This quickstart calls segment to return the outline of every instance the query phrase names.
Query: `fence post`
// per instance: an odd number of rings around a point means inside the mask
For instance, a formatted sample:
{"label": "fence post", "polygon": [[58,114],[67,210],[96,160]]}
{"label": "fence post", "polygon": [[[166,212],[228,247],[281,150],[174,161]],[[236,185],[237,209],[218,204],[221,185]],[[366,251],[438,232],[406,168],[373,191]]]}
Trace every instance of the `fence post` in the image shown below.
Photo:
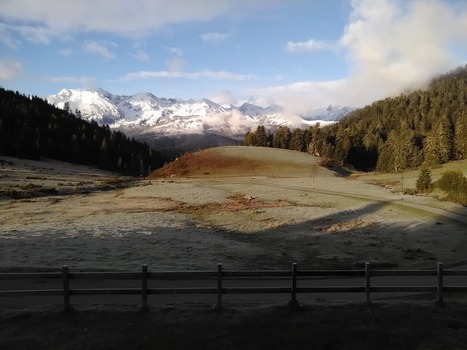
{"label": "fence post", "polygon": [[293,263],[292,266],[292,279],[291,284],[292,282],[291,289],[291,296],[290,305],[295,306],[298,304],[296,297],[297,285],[297,263]]}
{"label": "fence post", "polygon": [[365,301],[366,305],[369,305],[371,303],[370,294],[370,290],[371,286],[370,282],[371,274],[370,268],[370,264],[371,263],[367,262],[365,264]]}
{"label": "fence post", "polygon": [[443,303],[443,264],[442,262],[438,262],[437,265],[437,299],[438,305],[442,305]]}
{"label": "fence post", "polygon": [[147,280],[148,272],[148,265],[144,264],[146,265],[142,265],[142,309],[144,312],[147,308],[147,290],[148,284]]}
{"label": "fence post", "polygon": [[217,304],[215,305],[215,309],[217,310],[221,310],[222,308],[222,264],[220,263],[218,263],[217,268]]}
{"label": "fence post", "polygon": [[67,312],[71,310],[70,296],[69,279],[69,274],[68,267],[67,265],[63,265],[62,270],[63,294],[64,300],[64,310]]}

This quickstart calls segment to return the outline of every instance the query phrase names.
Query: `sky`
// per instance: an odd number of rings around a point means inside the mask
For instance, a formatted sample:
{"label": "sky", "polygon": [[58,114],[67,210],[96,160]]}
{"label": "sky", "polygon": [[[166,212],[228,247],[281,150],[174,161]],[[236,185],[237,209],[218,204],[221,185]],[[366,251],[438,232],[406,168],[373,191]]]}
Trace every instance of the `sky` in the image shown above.
{"label": "sky", "polygon": [[276,103],[294,112],[302,112],[332,104],[360,107],[376,100],[424,87],[432,76],[444,73],[467,63],[467,0],[112,0],[0,0],[0,87],[42,97],[57,93],[64,88],[102,88],[114,94],[127,95],[142,92],[150,92],[159,97],[190,99],[208,98],[218,103],[239,105],[246,101],[265,106]]}

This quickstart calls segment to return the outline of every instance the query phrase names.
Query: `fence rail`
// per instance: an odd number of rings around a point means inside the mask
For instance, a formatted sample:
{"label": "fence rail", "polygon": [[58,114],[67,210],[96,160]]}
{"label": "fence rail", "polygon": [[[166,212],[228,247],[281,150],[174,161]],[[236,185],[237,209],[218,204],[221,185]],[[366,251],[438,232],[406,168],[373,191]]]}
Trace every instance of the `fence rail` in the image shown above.
{"label": "fence rail", "polygon": [[[18,290],[0,290],[0,297],[43,296],[63,296],[64,310],[71,310],[71,296],[112,295],[141,295],[141,302],[142,308],[147,308],[148,295],[175,294],[217,294],[217,308],[222,307],[222,295],[227,294],[263,294],[290,293],[290,303],[297,304],[297,294],[304,293],[362,293],[367,304],[371,303],[371,295],[375,293],[401,293],[405,292],[428,293],[436,293],[436,299],[439,304],[443,304],[443,293],[467,292],[467,286],[444,286],[444,276],[467,276],[467,270],[443,270],[443,263],[437,263],[437,270],[371,270],[371,263],[366,263],[364,269],[358,270],[298,270],[298,265],[294,263],[291,270],[255,271],[224,271],[219,263],[216,271],[164,272],[148,272],[148,265],[143,265],[141,272],[75,272],[69,271],[68,266],[63,266],[62,272],[20,273],[0,273],[0,280],[27,280],[31,279],[40,280],[62,280],[62,288],[50,289]],[[372,277],[391,277],[397,277],[403,276],[408,277],[436,276],[436,284],[421,286],[372,286]],[[141,280],[141,288],[70,288],[70,280]],[[217,280],[217,286],[213,287],[169,288],[148,288],[148,280]],[[364,283],[359,286],[298,286],[297,283],[311,278],[335,277],[345,278],[359,277],[364,278]],[[244,279],[281,279],[290,280],[290,287],[223,287],[224,280],[242,280]]]}

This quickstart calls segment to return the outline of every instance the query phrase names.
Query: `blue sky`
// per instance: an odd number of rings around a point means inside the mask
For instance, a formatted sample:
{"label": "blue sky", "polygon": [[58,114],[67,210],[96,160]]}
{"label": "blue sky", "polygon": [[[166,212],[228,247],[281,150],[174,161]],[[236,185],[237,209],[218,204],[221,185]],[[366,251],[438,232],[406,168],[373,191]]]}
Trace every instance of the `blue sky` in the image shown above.
{"label": "blue sky", "polygon": [[430,77],[467,63],[467,0],[170,0],[72,0],[0,0],[0,86],[39,96],[54,94],[63,88],[100,87],[116,94],[130,94],[147,91],[161,97],[210,98],[217,102],[239,104],[248,100],[264,105],[275,103],[283,105],[296,112],[319,107],[332,103],[358,106],[414,88],[422,87]]}

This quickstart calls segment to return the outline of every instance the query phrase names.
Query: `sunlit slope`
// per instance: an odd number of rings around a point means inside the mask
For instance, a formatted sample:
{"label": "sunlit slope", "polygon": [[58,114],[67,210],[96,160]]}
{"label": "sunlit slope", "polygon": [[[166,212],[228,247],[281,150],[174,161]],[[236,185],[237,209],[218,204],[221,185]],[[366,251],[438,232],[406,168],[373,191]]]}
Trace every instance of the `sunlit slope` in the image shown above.
{"label": "sunlit slope", "polygon": [[193,153],[186,154],[152,173],[150,177],[193,176],[258,176],[289,177],[334,176],[333,172],[318,165],[320,159],[305,153],[294,151],[261,147],[233,146],[213,148]]}
{"label": "sunlit slope", "polygon": [[[390,187],[403,189],[415,188],[417,179],[420,173],[420,169],[411,169],[396,173],[384,173],[380,174],[376,173],[371,173],[364,176],[361,174],[358,175],[360,178],[370,182],[381,184]],[[452,161],[444,164],[428,168],[430,169],[433,183],[439,179],[443,173],[449,171],[455,171],[459,170],[463,172],[464,176],[467,176],[467,160]]]}

